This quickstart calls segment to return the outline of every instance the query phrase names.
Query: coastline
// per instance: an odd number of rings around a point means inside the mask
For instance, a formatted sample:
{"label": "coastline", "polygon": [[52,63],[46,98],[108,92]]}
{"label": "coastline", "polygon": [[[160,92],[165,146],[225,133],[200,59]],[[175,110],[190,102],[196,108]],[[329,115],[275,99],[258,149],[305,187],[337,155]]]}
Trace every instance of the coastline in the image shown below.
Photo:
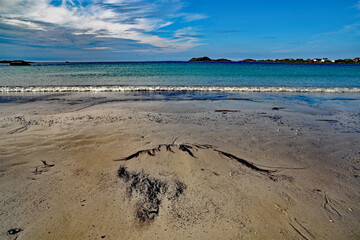
{"label": "coastline", "polygon": [[108,92],[131,93],[135,92],[142,93],[146,92],[151,93],[176,93],[180,94],[189,93],[217,93],[222,92],[225,94],[254,93],[322,93],[342,93],[347,94],[356,93],[360,93],[360,87],[311,87],[289,86],[218,86],[214,85],[204,86],[199,86],[195,85],[191,86],[141,86],[107,85],[88,86],[86,85],[75,85],[71,86],[0,86],[0,93],[7,93],[12,94],[21,93],[74,93],[91,92],[95,93]]}
{"label": "coastline", "polygon": [[246,59],[237,61],[233,60],[225,59],[210,59],[212,60],[198,61],[172,60],[150,61],[152,60],[146,61],[86,61],[59,61],[61,60],[54,61],[38,61],[34,60],[30,61],[25,61],[21,60],[19,61],[29,65],[10,65],[11,62],[17,62],[15,61],[0,61],[0,66],[32,66],[55,65],[63,65],[86,64],[122,64],[131,63],[135,64],[148,63],[191,63],[189,64],[198,63],[206,63],[239,64],[285,64],[308,65],[325,65],[325,66],[329,65],[334,66],[338,65],[342,66],[344,65],[348,65],[352,66],[360,64],[359,62],[349,61],[342,61],[342,60],[335,62],[323,62],[319,61],[317,62],[311,61],[313,62],[305,61],[292,61],[271,59],[269,60],[264,60]]}
{"label": "coastline", "polygon": [[359,64],[359,58],[349,59],[351,58],[343,59],[330,60],[327,58],[319,58],[309,59],[311,58],[305,59],[300,58],[296,59],[292,58],[274,59],[265,59],[267,60],[261,59],[244,59],[239,61],[235,61],[223,58],[217,59],[212,59],[208,57],[204,56],[204,57],[193,58],[188,61],[191,62],[236,62],[257,63],[300,63],[305,64],[310,63],[317,64],[321,63],[322,64]]}
{"label": "coastline", "polygon": [[[196,99],[172,100],[139,95],[133,93],[119,97],[119,93],[58,93],[44,94],[6,95],[10,100],[1,104],[0,174],[2,194],[1,237],[6,238],[6,232],[13,228],[22,228],[17,239],[95,238],[117,239],[121,238],[141,239],[152,238],[193,239],[216,238],[275,239],[294,238],[323,239],[359,239],[360,201],[359,184],[360,153],[356,146],[360,146],[358,99],[347,99],[347,94],[332,97],[311,95],[291,100],[287,99],[287,94],[246,93],[242,99]],[[160,204],[153,206],[139,189],[128,190],[134,175],[167,187],[155,195]],[[113,161],[128,157],[139,151],[151,149],[150,154],[146,152],[126,161]],[[129,179],[123,178],[118,171],[122,166]],[[147,216],[144,221],[139,218],[139,209]],[[246,163],[267,171],[258,171]],[[170,150],[160,145],[171,145]]]}

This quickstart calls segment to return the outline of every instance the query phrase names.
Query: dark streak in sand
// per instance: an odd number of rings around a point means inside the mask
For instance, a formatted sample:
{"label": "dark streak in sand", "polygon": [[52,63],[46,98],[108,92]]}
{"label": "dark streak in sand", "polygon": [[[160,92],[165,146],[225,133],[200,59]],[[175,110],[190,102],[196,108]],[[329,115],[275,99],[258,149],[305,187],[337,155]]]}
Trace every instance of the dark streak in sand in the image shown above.
{"label": "dark streak in sand", "polygon": [[318,119],[315,121],[329,122],[333,123],[338,122],[337,120],[327,119]]}
{"label": "dark streak in sand", "polygon": [[285,107],[273,107],[272,110],[280,110],[285,109]]}
{"label": "dark streak in sand", "polygon": [[239,110],[216,110],[213,112],[219,113],[217,112],[225,114],[228,113],[239,112]]}

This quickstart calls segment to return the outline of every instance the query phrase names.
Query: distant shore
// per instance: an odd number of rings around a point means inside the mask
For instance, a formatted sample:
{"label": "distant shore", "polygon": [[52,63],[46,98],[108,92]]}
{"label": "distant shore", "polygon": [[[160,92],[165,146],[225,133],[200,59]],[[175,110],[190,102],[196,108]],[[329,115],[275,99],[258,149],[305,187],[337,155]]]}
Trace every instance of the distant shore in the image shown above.
{"label": "distant shore", "polygon": [[30,66],[32,62],[30,62],[22,60],[2,60],[1,62],[0,60],[0,64],[9,64],[11,66]]}
{"label": "distant shore", "polygon": [[18,60],[0,60],[0,65],[4,64],[12,66],[25,66],[38,65],[44,63],[66,64],[88,63],[128,63],[135,62],[133,63],[140,62],[160,62],[158,63],[165,62],[218,62],[241,63],[301,63],[308,64],[306,63],[319,64],[360,64],[360,58],[348,59],[342,59],[330,60],[327,58],[302,59],[285,58],[283,59],[268,59],[264,60],[260,59],[261,60],[253,59],[246,59],[235,61],[228,59],[223,58],[217,59],[212,59],[206,56],[204,57],[192,58],[187,61],[173,61],[169,60],[165,61],[50,61],[52,62],[44,61],[36,62],[32,61]]}
{"label": "distant shore", "polygon": [[351,58],[346,59],[342,59],[330,60],[327,58],[302,59],[298,58],[298,59],[289,58],[279,59],[271,59],[261,60],[249,59],[245,59],[238,61],[234,61],[227,59],[222,58],[220,59],[212,59],[208,57],[204,56],[206,57],[193,58],[188,61],[193,62],[259,62],[280,63],[313,63],[334,64],[359,64],[360,62],[360,56],[359,58],[349,59]]}

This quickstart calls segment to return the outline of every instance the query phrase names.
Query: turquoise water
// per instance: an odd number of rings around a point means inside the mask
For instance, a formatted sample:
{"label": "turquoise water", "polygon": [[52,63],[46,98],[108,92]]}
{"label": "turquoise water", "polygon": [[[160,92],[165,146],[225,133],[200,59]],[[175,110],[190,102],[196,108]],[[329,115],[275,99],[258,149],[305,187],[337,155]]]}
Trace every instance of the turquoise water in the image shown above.
{"label": "turquoise water", "polygon": [[338,93],[345,92],[360,93],[360,65],[299,64],[240,63],[205,63],[183,62],[143,62],[141,63],[84,63],[56,64],[45,63],[28,66],[15,67],[11,66],[0,66],[0,92],[51,92],[72,91],[76,92],[97,91],[212,91],[237,92],[327,92]]}

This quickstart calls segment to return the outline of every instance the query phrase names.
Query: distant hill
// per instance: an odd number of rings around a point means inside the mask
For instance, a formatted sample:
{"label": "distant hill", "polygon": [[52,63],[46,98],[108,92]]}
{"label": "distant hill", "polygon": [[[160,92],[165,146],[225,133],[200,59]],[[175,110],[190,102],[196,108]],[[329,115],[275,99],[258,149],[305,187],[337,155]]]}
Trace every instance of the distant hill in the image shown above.
{"label": "distant hill", "polygon": [[[327,58],[302,59],[301,59],[286,58],[284,59],[272,59],[262,60],[248,59],[244,59],[237,62],[259,62],[278,63],[312,63],[333,64],[360,64],[360,58],[348,59],[342,59],[330,60]],[[203,57],[193,58],[188,61],[193,62],[233,62],[232,60],[224,59],[225,58],[217,59],[212,59],[206,56]]]}
{"label": "distant hill", "polygon": [[193,58],[188,61],[195,62],[231,62],[231,60],[225,59],[224,58],[218,59],[212,59],[206,56],[202,57],[196,58]]}

